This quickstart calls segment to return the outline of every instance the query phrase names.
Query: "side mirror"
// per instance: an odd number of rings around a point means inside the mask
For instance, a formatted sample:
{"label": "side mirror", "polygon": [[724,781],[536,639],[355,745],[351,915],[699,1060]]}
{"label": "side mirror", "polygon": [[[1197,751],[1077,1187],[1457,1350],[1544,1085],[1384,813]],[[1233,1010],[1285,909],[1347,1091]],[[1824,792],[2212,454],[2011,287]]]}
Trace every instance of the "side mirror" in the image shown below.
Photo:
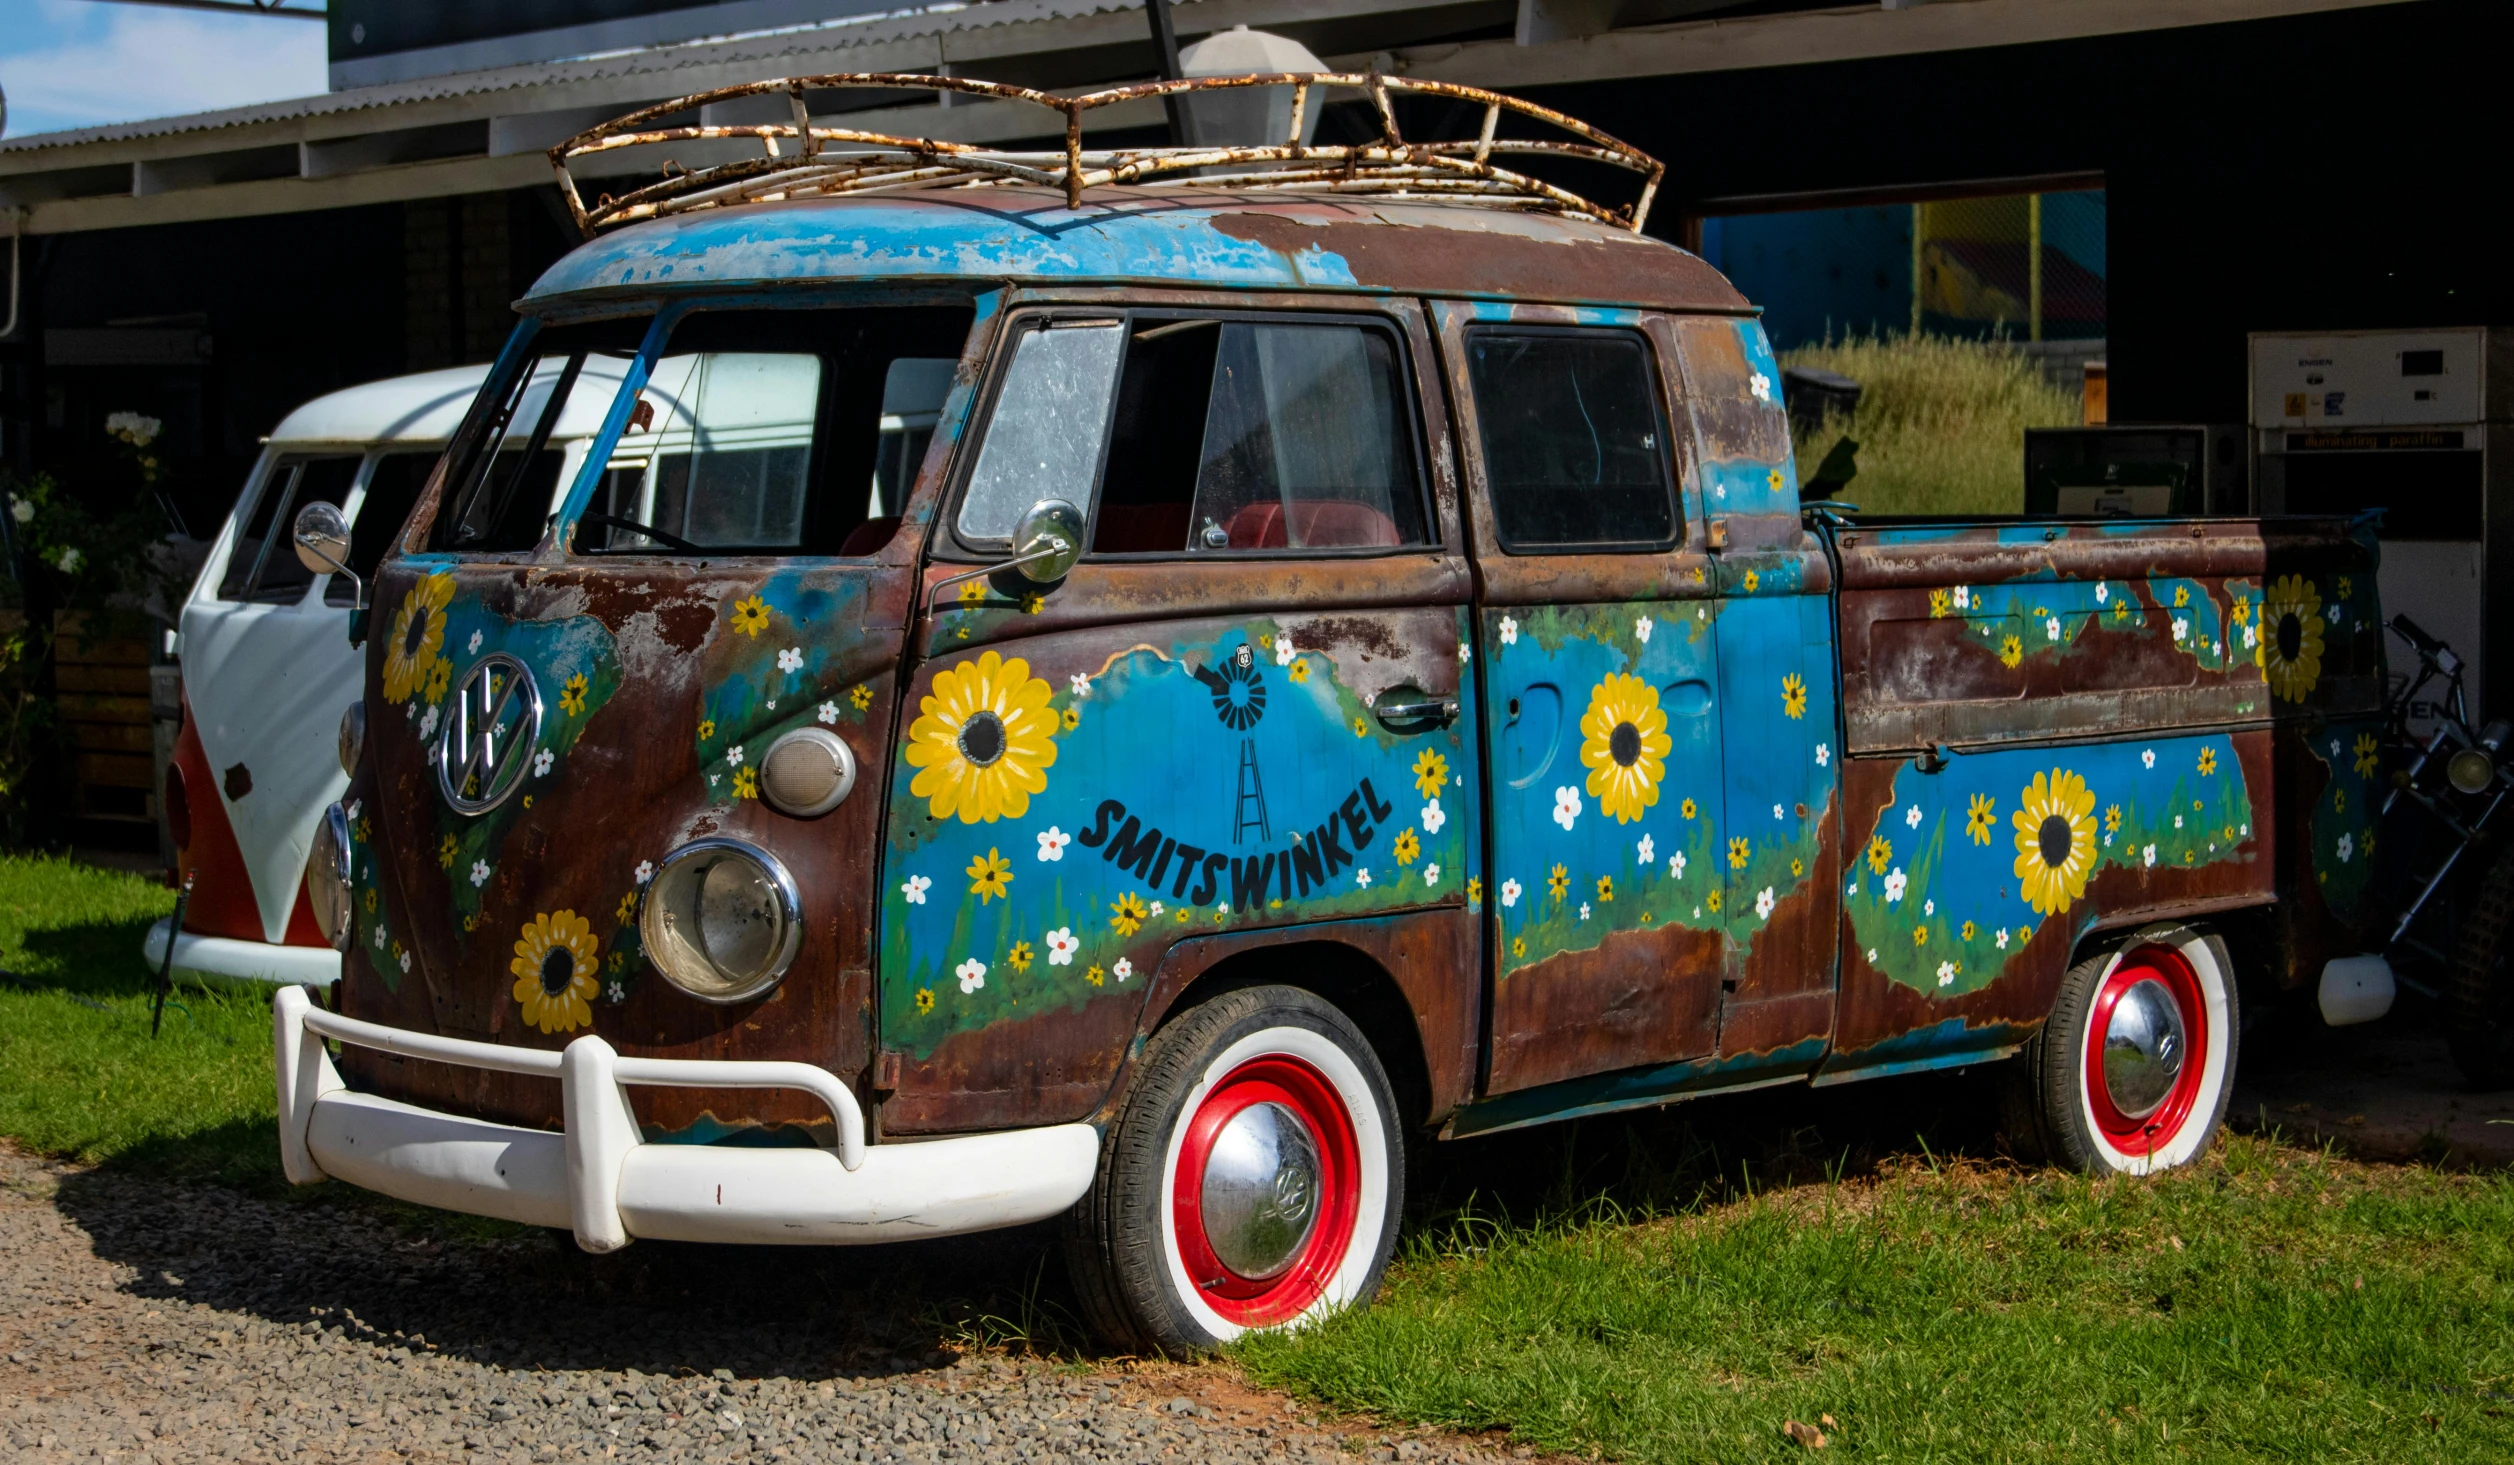
{"label": "side mirror", "polygon": [[1082,511],[1069,500],[1046,499],[1037,502],[1017,520],[1012,539],[1017,556],[1009,563],[1020,570],[1025,578],[1037,584],[1052,584],[1067,577],[1083,552],[1084,523]]}
{"label": "side mirror", "polygon": [[951,584],[1016,569],[1031,583],[1044,586],[1059,582],[1071,572],[1083,552],[1085,523],[1083,512],[1069,500],[1044,498],[1034,503],[1017,521],[1010,539],[1015,553],[1005,561],[968,570],[935,581],[926,601],[929,610],[940,602],[940,592]]}
{"label": "side mirror", "polygon": [[306,504],[294,519],[293,536],[297,557],[309,572],[318,575],[329,573],[343,574],[351,580],[355,593],[355,609],[365,608],[365,588],[362,580],[347,564],[352,539],[348,522],[338,507],[327,502],[317,501]]}

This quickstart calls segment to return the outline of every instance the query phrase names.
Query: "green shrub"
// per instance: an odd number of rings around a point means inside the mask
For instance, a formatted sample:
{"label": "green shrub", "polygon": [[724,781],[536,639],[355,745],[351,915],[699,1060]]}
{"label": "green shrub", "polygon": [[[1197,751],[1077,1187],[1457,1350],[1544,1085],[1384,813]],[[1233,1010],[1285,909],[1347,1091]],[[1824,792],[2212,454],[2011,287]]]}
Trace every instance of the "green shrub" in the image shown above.
{"label": "green shrub", "polygon": [[1865,389],[1859,407],[1847,424],[1838,415],[1794,443],[1803,480],[1845,432],[1859,443],[1857,477],[1837,496],[1871,514],[2018,514],[2023,504],[2023,432],[2030,427],[2075,425],[2081,418],[2079,395],[2050,384],[2034,362],[2009,346],[1923,335],[1916,338],[1855,338],[1784,352],[1782,362],[1834,371],[1860,382]]}

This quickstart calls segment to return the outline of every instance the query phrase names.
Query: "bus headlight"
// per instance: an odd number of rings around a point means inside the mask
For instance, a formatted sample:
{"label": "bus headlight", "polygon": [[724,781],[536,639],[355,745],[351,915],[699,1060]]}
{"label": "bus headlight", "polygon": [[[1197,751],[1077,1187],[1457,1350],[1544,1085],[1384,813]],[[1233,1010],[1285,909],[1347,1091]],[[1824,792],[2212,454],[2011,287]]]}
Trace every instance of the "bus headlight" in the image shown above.
{"label": "bus headlight", "polygon": [[311,913],[319,931],[336,951],[346,951],[354,939],[351,843],[348,820],[340,803],[329,804],[320,818],[308,860],[304,882]]}
{"label": "bus headlight", "polygon": [[856,763],[846,743],[823,727],[804,727],[789,732],[775,740],[760,761],[760,793],[763,800],[782,813],[801,819],[827,814],[848,796],[856,777]]}
{"label": "bus headlight", "polygon": [[671,984],[705,1002],[730,1004],[750,1000],[773,986],[795,958],[801,938],[799,899],[791,874],[772,856],[738,839],[710,838],[691,841],[668,855],[655,875],[639,923],[646,955]]}

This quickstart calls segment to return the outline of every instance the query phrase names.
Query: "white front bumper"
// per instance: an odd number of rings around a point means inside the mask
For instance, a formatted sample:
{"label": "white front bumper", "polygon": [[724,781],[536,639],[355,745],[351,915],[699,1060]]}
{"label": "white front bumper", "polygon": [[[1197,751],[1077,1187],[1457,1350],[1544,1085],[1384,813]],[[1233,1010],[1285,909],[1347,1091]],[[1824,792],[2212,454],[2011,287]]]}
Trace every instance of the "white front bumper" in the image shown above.
{"label": "white front bumper", "polygon": [[[328,986],[338,980],[341,955],[327,947],[303,947],[251,940],[206,936],[186,932],[175,936],[174,969],[179,972],[282,985]],[[152,925],[144,939],[143,954],[152,972],[164,962],[172,918],[161,918]]]}
{"label": "white front bumper", "polygon": [[[620,1057],[598,1036],[580,1037],[561,1053],[441,1038],[340,1017],[314,1006],[301,988],[287,987],[274,1002],[280,1138],[287,1178],[302,1185],[332,1176],[412,1203],[570,1230],[587,1251],[613,1251],[634,1238],[761,1244],[861,1244],[957,1234],[1042,1220],[1069,1208],[1091,1184],[1100,1148],[1097,1131],[1085,1123],[868,1148],[854,1095],[828,1071],[800,1063],[710,1062]],[[838,1147],[769,1149],[645,1143],[629,1110],[624,1085],[800,1089],[824,1100],[838,1126]],[[429,1060],[550,1078],[561,1084],[564,1132],[534,1130],[445,1114],[346,1089],[323,1044],[325,1038]]]}

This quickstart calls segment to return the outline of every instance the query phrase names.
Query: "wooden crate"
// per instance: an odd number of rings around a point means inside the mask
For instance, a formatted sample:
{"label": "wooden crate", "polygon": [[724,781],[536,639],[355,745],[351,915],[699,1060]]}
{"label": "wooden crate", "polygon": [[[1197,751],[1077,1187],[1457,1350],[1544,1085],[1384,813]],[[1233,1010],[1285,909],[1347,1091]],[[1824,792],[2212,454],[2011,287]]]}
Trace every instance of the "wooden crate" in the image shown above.
{"label": "wooden crate", "polygon": [[92,628],[86,615],[64,611],[55,617],[55,681],[62,739],[68,752],[72,779],[70,814],[75,818],[152,825],[158,817],[149,684],[150,644],[147,635],[115,634],[101,621]]}

